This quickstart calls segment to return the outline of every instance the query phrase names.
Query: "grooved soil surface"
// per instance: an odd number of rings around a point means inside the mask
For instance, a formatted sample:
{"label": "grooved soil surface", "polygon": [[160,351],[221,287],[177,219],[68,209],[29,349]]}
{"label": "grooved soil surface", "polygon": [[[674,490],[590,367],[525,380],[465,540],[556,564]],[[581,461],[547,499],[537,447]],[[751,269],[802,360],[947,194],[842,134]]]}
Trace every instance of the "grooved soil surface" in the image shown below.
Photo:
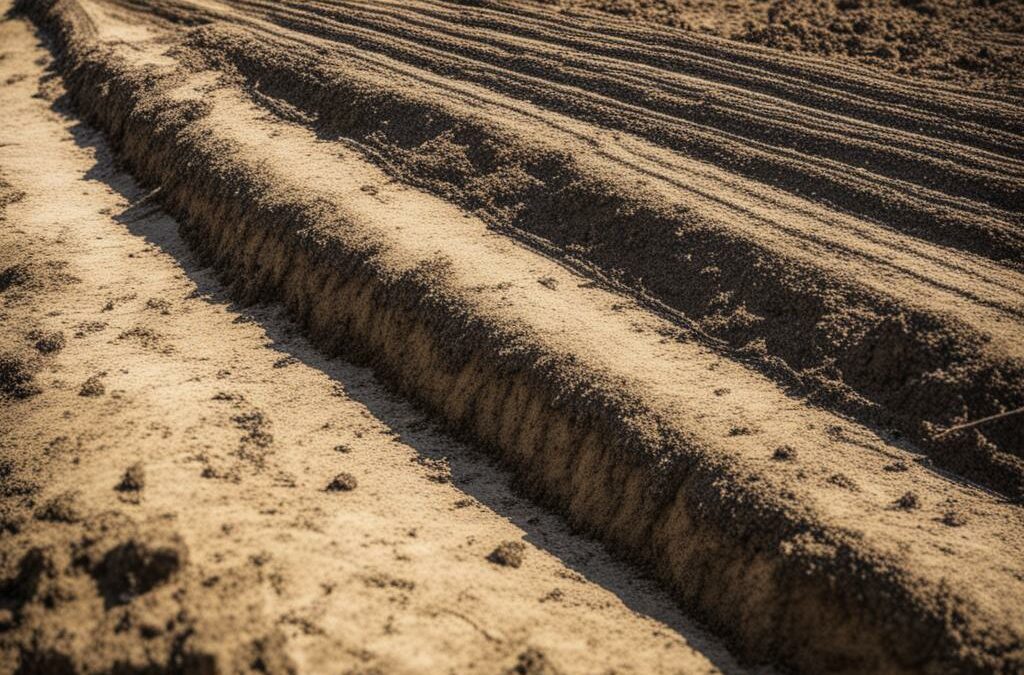
{"label": "grooved soil surface", "polygon": [[992,2],[972,13],[958,2],[737,3],[732,14],[702,2],[342,0],[52,0],[22,3],[0,23],[0,579],[0,672],[196,671],[544,673],[762,671],[1014,671],[1024,667],[1024,415],[999,415],[1024,407],[1024,131],[1019,3]]}
{"label": "grooved soil surface", "polygon": [[[130,177],[117,170],[101,135],[68,115],[44,48],[26,21],[0,24],[2,103],[8,117],[0,138],[4,223],[0,241],[0,268],[21,270],[3,290],[1,336],[5,362],[26,376],[22,393],[6,390],[0,419],[2,475],[0,672],[103,672],[151,668],[190,672],[501,672],[531,663],[536,672],[677,672],[739,671],[731,656],[638,571],[615,561],[596,543],[570,533],[563,521],[511,491],[509,477],[480,451],[452,440],[409,404],[387,393],[368,370],[321,356],[274,307],[236,306],[210,270],[196,263],[177,233],[177,226]],[[509,546],[519,552],[515,567],[488,559]]]}
{"label": "grooved soil surface", "polygon": [[1024,62],[1024,6],[1014,0],[779,0],[724,2],[711,0],[533,0],[566,12],[595,11],[701,32],[793,52],[807,53],[830,59],[853,61],[896,72],[940,80],[956,80],[970,87],[1013,90],[1021,94],[1020,70]]}

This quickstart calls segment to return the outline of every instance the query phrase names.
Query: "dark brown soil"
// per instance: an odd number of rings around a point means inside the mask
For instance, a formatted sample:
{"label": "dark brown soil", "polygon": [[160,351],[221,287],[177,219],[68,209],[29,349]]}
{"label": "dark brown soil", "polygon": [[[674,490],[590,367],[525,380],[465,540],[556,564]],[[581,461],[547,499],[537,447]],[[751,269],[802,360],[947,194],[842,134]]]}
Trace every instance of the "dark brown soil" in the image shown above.
{"label": "dark brown soil", "polygon": [[708,0],[536,0],[566,10],[593,9],[616,15],[711,34],[786,51],[839,59],[849,59],[902,74],[959,81],[975,86],[1010,90],[1020,94],[1024,69],[1024,4],[1014,0],[735,0],[726,3]]}

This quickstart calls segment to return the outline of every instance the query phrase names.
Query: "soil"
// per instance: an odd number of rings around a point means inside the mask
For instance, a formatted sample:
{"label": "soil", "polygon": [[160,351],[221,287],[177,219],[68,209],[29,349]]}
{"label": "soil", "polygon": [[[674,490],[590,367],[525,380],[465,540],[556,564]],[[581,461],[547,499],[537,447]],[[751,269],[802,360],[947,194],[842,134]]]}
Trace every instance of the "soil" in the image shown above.
{"label": "soil", "polygon": [[1024,416],[1008,413],[1024,405],[1024,121],[1016,72],[1019,4],[991,2],[971,13],[958,3],[627,3],[478,1],[48,0],[18,3],[0,24],[0,100],[11,119],[0,128],[0,670],[18,672],[410,672],[535,673],[759,671],[1013,672],[1024,668]]}
{"label": "soil", "polygon": [[1020,74],[1024,68],[1024,5],[1014,0],[737,0],[722,2],[707,0],[535,0],[565,12],[593,10],[792,52],[857,63],[917,77],[961,82],[970,87],[1012,92],[1019,96],[1022,92]]}
{"label": "soil", "polygon": [[[725,648],[680,611],[645,574],[612,558],[599,544],[571,533],[565,522],[512,491],[509,476],[482,453],[445,435],[415,407],[389,393],[368,370],[320,355],[275,306],[236,305],[213,271],[197,262],[177,233],[178,227],[116,163],[101,135],[72,116],[41,39],[23,18],[0,23],[0,79],[14,82],[0,89],[6,120],[0,133],[0,172],[23,189],[6,202],[0,239],[0,268],[18,270],[0,294],[0,344],[20,355],[4,361],[4,399],[0,409],[0,673],[102,672],[544,672],[583,673],[614,666],[622,672],[741,671]],[[490,550],[509,539],[532,551],[524,566],[507,572],[486,561]],[[342,497],[322,490],[339,471],[360,487]],[[442,460],[450,467],[448,481],[439,482],[415,460]],[[35,341],[63,332],[63,349],[38,350]],[[124,334],[163,337],[154,344]]]}

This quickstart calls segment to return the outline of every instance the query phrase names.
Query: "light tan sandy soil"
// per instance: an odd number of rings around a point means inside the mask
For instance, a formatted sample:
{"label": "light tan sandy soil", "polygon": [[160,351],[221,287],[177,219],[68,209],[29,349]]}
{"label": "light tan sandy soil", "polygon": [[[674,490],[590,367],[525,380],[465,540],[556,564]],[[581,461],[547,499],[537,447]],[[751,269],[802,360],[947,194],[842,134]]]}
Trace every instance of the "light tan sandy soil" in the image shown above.
{"label": "light tan sandy soil", "polygon": [[[730,656],[633,569],[612,561],[598,544],[570,534],[564,522],[511,492],[508,477],[482,454],[447,437],[416,409],[386,393],[370,372],[318,354],[274,308],[235,306],[211,272],[194,262],[171,219],[128,177],[114,168],[110,152],[97,132],[67,116],[56,75],[43,69],[49,56],[24,20],[0,24],[0,104],[8,117],[0,137],[0,171],[4,177],[0,269],[25,269],[26,274],[1,291],[3,358],[16,358],[31,371],[30,396],[5,399],[0,421],[3,480],[0,562],[4,583],[0,618],[0,672],[140,672],[149,667],[201,672],[548,672],[739,672]],[[503,544],[522,558],[512,567],[488,559]],[[355,477],[352,491],[325,491],[340,473]]]}
{"label": "light tan sandy soil", "polygon": [[[20,3],[56,58],[47,76],[22,18],[3,23],[22,53],[4,91],[26,121],[3,129],[8,255],[0,269],[8,330],[1,371],[5,420],[4,647],[11,663],[99,672],[121,659],[162,668],[331,669],[479,672],[660,671],[778,667],[804,672],[1015,672],[1024,668],[1024,415],[1006,414],[1024,405],[1024,115],[1013,96],[646,23],[515,2],[182,0],[50,0]],[[61,622],[87,624],[100,650],[61,636]],[[103,143],[74,119],[99,129],[126,174],[116,173]]]}

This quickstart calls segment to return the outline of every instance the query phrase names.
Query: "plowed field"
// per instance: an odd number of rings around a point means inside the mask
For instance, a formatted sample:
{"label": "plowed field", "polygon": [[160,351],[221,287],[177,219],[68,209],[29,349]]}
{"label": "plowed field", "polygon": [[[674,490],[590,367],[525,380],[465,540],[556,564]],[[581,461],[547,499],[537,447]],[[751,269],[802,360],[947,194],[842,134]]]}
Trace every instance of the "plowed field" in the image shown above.
{"label": "plowed field", "polygon": [[[0,592],[0,670],[22,672],[690,672],[706,670],[1014,672],[1024,668],[1024,182],[1024,108],[1012,67],[1021,37],[1013,3],[992,3],[971,25],[956,12],[846,6],[867,46],[835,50],[752,3],[742,35],[698,7],[490,1],[36,0],[17,3],[0,26],[0,179],[0,397]],[[946,47],[909,52],[919,33],[877,31],[905,20]],[[975,45],[998,36],[1000,48],[979,57]]]}

